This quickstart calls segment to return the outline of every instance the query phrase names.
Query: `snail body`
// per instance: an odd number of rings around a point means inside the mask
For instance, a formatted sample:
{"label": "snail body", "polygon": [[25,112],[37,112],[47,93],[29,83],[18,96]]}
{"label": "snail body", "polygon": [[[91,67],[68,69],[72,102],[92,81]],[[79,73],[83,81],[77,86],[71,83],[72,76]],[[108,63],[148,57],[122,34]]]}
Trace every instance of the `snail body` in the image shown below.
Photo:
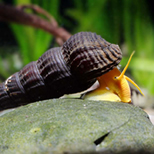
{"label": "snail body", "polygon": [[96,80],[96,78],[110,71],[117,66],[120,62],[122,58],[121,51],[118,45],[112,44],[108,42],[99,36],[94,33],[88,32],[81,32],[72,36],[64,43],[62,47],[53,48],[45,52],[39,59],[28,64],[22,69],[18,72],[12,75],[4,82],[0,84],[0,110],[11,108],[23,105],[37,101],[42,100],[53,98],[57,98],[65,94],[69,94],[73,93],[80,92],[89,88]]}
{"label": "snail body", "polygon": [[98,77],[97,79],[99,83],[99,87],[95,90],[88,93],[83,96],[84,99],[93,100],[98,100],[115,101],[127,103],[131,103],[131,91],[130,87],[128,83],[128,81],[132,83],[139,91],[143,96],[145,96],[144,95],[136,83],[128,77],[124,75],[128,67],[132,57],[134,53],[134,51],[131,55],[129,60],[126,66],[122,72],[120,72],[118,68],[115,67],[115,68],[107,73],[102,75],[103,76]]}

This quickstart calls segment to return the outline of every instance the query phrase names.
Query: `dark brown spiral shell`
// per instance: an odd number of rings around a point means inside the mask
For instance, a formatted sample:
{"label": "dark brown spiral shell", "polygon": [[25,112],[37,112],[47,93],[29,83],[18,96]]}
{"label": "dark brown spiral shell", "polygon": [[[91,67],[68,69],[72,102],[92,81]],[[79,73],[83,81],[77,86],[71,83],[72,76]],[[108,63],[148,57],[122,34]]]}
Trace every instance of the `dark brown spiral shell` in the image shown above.
{"label": "dark brown spiral shell", "polygon": [[105,73],[111,70],[119,64],[122,58],[121,50],[118,45],[112,44],[108,42],[99,36],[94,33],[88,32],[81,32],[76,34],[71,37],[64,43],[62,47],[53,48],[44,53],[38,60],[30,63],[23,68],[23,69],[9,77],[6,81],[0,84],[0,110],[15,107],[37,101],[42,100],[53,98],[57,98],[65,94],[69,94],[79,92],[87,89],[96,81],[96,77],[100,76]]}

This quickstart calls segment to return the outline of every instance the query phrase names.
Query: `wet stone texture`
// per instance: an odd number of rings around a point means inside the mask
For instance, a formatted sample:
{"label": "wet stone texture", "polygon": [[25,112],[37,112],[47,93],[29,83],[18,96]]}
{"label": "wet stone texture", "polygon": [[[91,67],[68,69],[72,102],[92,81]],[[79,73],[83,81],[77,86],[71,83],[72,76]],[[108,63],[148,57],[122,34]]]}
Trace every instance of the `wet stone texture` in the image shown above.
{"label": "wet stone texture", "polygon": [[14,110],[3,111],[0,115],[0,153],[47,153],[62,153],[66,152],[71,153],[105,153],[119,153],[128,151],[139,152],[148,152],[152,153],[154,150],[154,127],[151,123],[146,113],[141,109],[132,105],[117,102],[87,101],[80,100],[76,99],[52,99],[54,100],[43,101],[30,104],[26,106],[20,107]]}

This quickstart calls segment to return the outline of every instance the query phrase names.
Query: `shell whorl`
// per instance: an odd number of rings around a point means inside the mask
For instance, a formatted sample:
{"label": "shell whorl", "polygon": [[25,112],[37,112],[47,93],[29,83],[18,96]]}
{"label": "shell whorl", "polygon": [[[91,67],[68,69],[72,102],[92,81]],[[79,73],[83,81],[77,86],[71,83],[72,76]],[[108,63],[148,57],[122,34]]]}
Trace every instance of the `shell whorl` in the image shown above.
{"label": "shell whorl", "polygon": [[103,39],[103,38],[95,33],[87,32],[81,32],[76,34],[71,37],[63,44],[62,49],[62,54],[66,63],[70,69],[72,74],[74,74],[80,77],[81,78],[85,78],[86,80],[92,78],[97,77],[111,70],[120,63],[120,62],[122,58],[122,54],[120,49],[118,45],[112,44]]}

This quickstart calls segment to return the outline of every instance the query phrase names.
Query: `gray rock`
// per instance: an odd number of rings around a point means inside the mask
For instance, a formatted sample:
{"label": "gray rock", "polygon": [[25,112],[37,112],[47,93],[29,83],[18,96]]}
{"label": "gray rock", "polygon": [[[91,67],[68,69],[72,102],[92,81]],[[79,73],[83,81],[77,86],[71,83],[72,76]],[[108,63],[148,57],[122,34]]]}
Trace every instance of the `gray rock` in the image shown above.
{"label": "gray rock", "polygon": [[124,152],[129,150],[135,152],[141,151],[152,152],[154,149],[154,127],[151,123],[146,113],[141,109],[132,105],[123,103],[113,102],[90,101],[86,101],[75,99],[55,99],[51,100],[38,102],[12,110],[11,110],[0,115],[0,153],[60,153],[67,152],[74,153],[72,152],[82,153],[92,153],[96,152],[117,153]]}

